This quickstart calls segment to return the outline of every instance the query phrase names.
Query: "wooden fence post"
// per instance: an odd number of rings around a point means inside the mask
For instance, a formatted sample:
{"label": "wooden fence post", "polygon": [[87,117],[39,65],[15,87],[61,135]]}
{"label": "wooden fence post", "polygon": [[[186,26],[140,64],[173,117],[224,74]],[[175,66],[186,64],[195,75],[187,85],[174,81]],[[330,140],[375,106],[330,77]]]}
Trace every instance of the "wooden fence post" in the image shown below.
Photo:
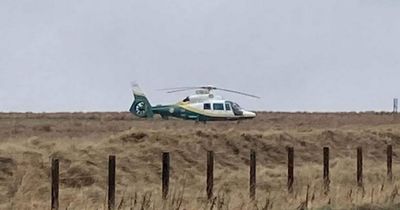
{"label": "wooden fence post", "polygon": [[329,191],[330,178],[329,173],[329,147],[324,147],[323,150],[323,177],[325,193]]}
{"label": "wooden fence post", "polygon": [[162,199],[167,199],[167,197],[169,189],[169,177],[170,163],[170,159],[169,154],[168,152],[164,152],[162,156]]}
{"label": "wooden fence post", "polygon": [[392,156],[393,154],[392,149],[392,145],[387,145],[387,177],[389,181],[392,181]]}
{"label": "wooden fence post", "polygon": [[114,155],[110,155],[109,157],[108,176],[108,209],[110,210],[114,210],[115,208],[115,178],[116,158]]}
{"label": "wooden fence post", "polygon": [[249,184],[250,192],[250,197],[253,201],[255,199],[256,191],[256,152],[253,150],[251,150],[250,153],[250,186]]}
{"label": "wooden fence post", "polygon": [[214,152],[212,151],[207,151],[207,178],[206,182],[207,198],[210,201],[212,199],[213,195],[213,180],[214,174],[213,176],[214,164]]}
{"label": "wooden fence post", "polygon": [[357,150],[357,182],[358,186],[362,187],[363,185],[363,162],[362,151],[362,147],[358,147]]}
{"label": "wooden fence post", "polygon": [[52,159],[51,172],[51,209],[54,210],[58,210],[59,208],[59,160],[57,159]]}
{"label": "wooden fence post", "polygon": [[291,193],[293,192],[294,173],[294,149],[293,147],[289,147],[287,148],[288,154],[288,183],[287,181],[288,192]]}

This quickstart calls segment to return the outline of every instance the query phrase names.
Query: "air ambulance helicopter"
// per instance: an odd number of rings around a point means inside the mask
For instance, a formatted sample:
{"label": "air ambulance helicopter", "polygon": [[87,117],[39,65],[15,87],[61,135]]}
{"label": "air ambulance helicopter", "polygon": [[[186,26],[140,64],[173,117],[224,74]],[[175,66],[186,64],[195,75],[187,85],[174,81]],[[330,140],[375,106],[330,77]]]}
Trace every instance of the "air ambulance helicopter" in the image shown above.
{"label": "air ambulance helicopter", "polygon": [[159,114],[164,119],[171,117],[179,118],[187,120],[193,120],[202,122],[211,121],[226,121],[250,119],[257,117],[255,113],[242,108],[235,102],[225,99],[218,95],[213,94],[214,90],[224,91],[256,98],[260,97],[253,95],[237,91],[214,87],[214,86],[185,87],[162,89],[168,93],[172,93],[191,90],[195,90],[195,94],[188,96],[175,104],[151,106],[148,100],[138,85],[134,83],[132,87],[134,97],[134,101],[130,108],[130,112],[141,118],[152,118],[155,114]]}

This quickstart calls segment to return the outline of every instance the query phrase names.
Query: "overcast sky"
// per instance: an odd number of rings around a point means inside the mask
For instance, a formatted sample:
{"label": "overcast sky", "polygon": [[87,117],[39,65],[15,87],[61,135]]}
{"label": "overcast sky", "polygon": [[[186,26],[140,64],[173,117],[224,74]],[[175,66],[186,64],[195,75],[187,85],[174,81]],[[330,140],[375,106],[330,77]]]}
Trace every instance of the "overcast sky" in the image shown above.
{"label": "overcast sky", "polygon": [[132,101],[130,81],[138,82],[152,104],[173,103],[191,93],[167,94],[156,89],[168,87],[211,84],[259,95],[260,100],[224,93],[220,93],[226,98],[236,101],[244,107],[254,110],[307,111],[346,111],[391,110],[393,97],[400,97],[400,0],[275,0],[139,0],[112,1],[96,0],[0,0],[0,111],[127,111]]}

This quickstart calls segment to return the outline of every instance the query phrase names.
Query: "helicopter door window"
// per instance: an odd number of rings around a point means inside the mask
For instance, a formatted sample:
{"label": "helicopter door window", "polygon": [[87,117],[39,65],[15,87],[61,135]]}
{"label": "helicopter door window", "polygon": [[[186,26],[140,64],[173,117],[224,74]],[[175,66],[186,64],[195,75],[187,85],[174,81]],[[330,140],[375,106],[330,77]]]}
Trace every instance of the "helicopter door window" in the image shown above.
{"label": "helicopter door window", "polygon": [[225,104],[225,109],[226,111],[230,111],[231,109],[230,104]]}
{"label": "helicopter door window", "polygon": [[204,103],[203,108],[205,110],[211,110],[211,106],[210,103]]}
{"label": "helicopter door window", "polygon": [[224,105],[221,103],[214,103],[213,106],[213,110],[224,110]]}

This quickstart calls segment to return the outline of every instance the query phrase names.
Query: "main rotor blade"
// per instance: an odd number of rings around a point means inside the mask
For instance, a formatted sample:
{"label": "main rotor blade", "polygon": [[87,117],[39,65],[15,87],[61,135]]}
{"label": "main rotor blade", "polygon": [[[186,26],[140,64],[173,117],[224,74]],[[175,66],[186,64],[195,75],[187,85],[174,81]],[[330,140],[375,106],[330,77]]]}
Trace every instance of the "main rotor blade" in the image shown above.
{"label": "main rotor blade", "polygon": [[216,87],[210,85],[206,86],[193,86],[179,87],[167,88],[157,89],[163,91],[167,90],[168,91],[172,90],[189,89],[187,90],[194,89],[202,89],[213,90],[217,89]]}
{"label": "main rotor blade", "polygon": [[260,99],[259,98],[261,97],[258,96],[246,93],[232,90],[222,88],[218,88],[214,86],[208,85],[210,86],[201,86],[183,87],[168,88],[160,89],[157,90],[163,90],[168,92],[166,93],[172,93],[185,91],[190,90],[201,89],[205,89],[210,91],[211,90],[219,90],[234,93],[251,97]]}
{"label": "main rotor blade", "polygon": [[233,93],[239,94],[251,97],[260,99],[260,97],[258,96],[246,93],[232,90],[220,88],[215,88],[218,90],[220,90]]}
{"label": "main rotor blade", "polygon": [[194,87],[192,88],[179,89],[167,91],[167,93],[172,93],[185,91],[189,90],[200,89],[196,87]]}
{"label": "main rotor blade", "polygon": [[158,89],[156,90],[163,91],[177,90],[180,89],[178,90],[183,89],[192,89],[199,88],[201,87],[197,87],[191,86],[190,87],[188,86],[186,87],[180,87],[166,88]]}

